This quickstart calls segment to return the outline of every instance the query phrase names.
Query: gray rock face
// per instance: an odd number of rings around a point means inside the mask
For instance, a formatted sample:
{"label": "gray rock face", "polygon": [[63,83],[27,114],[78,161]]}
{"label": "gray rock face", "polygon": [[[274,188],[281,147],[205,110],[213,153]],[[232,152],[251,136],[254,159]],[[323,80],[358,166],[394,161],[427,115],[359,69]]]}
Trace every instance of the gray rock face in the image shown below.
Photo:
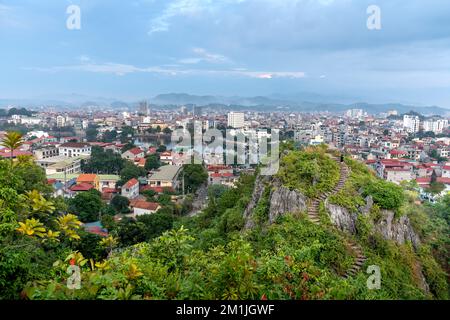
{"label": "gray rock face", "polygon": [[365,200],[366,200],[366,205],[360,209],[361,213],[365,215],[368,215],[370,212],[373,206],[373,200],[372,196],[367,196]]}
{"label": "gray rock face", "polygon": [[[269,223],[271,224],[275,222],[278,217],[288,213],[295,213],[302,212],[307,210],[307,197],[295,190],[290,190],[282,185],[280,181],[274,180],[276,181],[272,181],[271,186],[273,189],[270,194]],[[255,185],[251,200],[248,205],[244,213],[245,225],[245,229],[251,228],[255,225],[252,216],[253,211],[263,195],[267,181],[267,177],[258,176],[255,182]]]}
{"label": "gray rock face", "polygon": [[395,219],[394,212],[386,210],[382,210],[382,217],[380,221],[375,224],[375,230],[381,234],[383,238],[395,241],[399,244],[404,244],[409,241],[413,244],[414,248],[416,248],[420,245],[420,241],[419,237],[416,233],[412,227],[409,219],[407,216],[403,216],[398,219]]}
{"label": "gray rock face", "polygon": [[255,184],[252,196],[252,198],[249,203],[244,213],[245,224],[245,228],[248,229],[253,227],[254,226],[254,222],[252,218],[252,215],[253,211],[257,205],[263,194],[265,189],[265,182],[267,178],[266,176],[262,176],[258,175],[255,181]]}
{"label": "gray rock face", "polygon": [[353,213],[350,213],[347,209],[330,203],[326,199],[325,203],[325,207],[329,213],[332,224],[333,224],[341,230],[347,232],[351,234],[356,234],[356,225],[357,215]]}
{"label": "gray rock face", "polygon": [[290,190],[280,184],[275,186],[275,189],[271,191],[270,200],[269,223],[274,223],[278,217],[284,214],[289,213],[297,213],[302,212],[307,210],[307,199],[304,195],[299,192],[294,190]]}
{"label": "gray rock face", "polygon": [[[383,236],[384,239],[391,240],[399,244],[404,244],[409,241],[411,242],[416,250],[420,243],[420,238],[414,230],[407,216],[403,216],[398,219],[395,219],[394,212],[387,210],[382,210],[381,213],[382,218],[376,222],[372,222],[374,226],[374,230]],[[329,214],[332,223],[341,230],[354,234],[356,233],[356,228],[357,214],[351,213],[346,209],[337,205],[331,204],[327,201],[325,201],[325,206]],[[364,215],[368,215],[373,205],[373,201],[371,197],[367,197],[365,206],[360,208],[360,213]]]}

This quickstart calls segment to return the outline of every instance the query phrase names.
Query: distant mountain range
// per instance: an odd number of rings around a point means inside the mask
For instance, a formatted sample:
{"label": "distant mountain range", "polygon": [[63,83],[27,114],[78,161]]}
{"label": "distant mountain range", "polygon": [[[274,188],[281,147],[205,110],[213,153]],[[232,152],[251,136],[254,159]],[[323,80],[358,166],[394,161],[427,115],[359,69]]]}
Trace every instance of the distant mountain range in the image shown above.
{"label": "distant mountain range", "polygon": [[[348,103],[353,100],[349,97],[329,96],[311,93],[301,93],[289,95],[283,94],[274,94],[266,96],[245,97],[233,96],[194,95],[183,93],[169,93],[158,95],[152,98],[146,99],[151,105],[171,107],[186,105],[208,106],[221,107],[225,110],[254,110],[270,112],[275,111],[298,112],[310,112],[325,111],[336,113],[355,108],[364,110],[370,113],[386,112],[394,109],[401,113],[413,111],[426,115],[433,115],[450,116],[450,109],[434,106],[420,106],[396,103],[375,104],[363,102],[355,103]],[[73,94],[68,96],[59,96],[54,99],[0,99],[0,109],[8,106],[25,107],[37,109],[44,107],[51,106],[57,109],[88,108],[97,109],[113,109],[117,110],[136,109],[138,101],[122,101],[114,99],[101,97],[95,97]]]}

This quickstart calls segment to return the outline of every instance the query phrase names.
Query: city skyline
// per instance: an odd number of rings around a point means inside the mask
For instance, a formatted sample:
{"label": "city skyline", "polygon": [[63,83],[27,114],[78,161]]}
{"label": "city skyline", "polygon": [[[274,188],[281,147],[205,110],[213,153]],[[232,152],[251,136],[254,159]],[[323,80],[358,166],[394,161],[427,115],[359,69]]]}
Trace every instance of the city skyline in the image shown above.
{"label": "city skyline", "polygon": [[[324,0],[320,1],[288,0],[283,2],[272,0],[222,0],[218,1],[186,0],[163,1],[153,0],[133,1],[125,4],[118,1],[63,1],[56,3],[42,0],[39,4],[26,0],[13,1],[5,0],[0,2],[0,35],[3,58],[0,62],[0,99],[54,98],[75,93],[90,96],[102,96],[125,100],[138,100],[162,93],[179,92],[202,95],[241,96],[269,96],[273,94],[294,95],[299,92],[310,92],[352,102],[364,101],[371,103],[403,103],[450,107],[450,54],[449,22],[444,13],[450,10],[449,2],[436,0],[427,2]],[[373,4],[379,6],[381,13],[381,30],[369,30],[366,25],[368,17],[367,8]],[[79,6],[81,15],[81,30],[69,30],[66,25],[69,15],[66,9],[72,5]]]}

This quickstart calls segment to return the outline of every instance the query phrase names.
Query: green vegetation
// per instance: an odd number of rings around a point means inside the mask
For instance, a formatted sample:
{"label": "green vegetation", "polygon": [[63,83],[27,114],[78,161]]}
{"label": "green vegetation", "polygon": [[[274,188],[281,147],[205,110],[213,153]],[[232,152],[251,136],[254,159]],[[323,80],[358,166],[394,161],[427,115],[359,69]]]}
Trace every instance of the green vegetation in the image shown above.
{"label": "green vegetation", "polygon": [[94,146],[91,152],[91,157],[86,161],[82,161],[82,171],[87,173],[108,174],[119,174],[124,167],[127,160],[122,159],[120,154],[115,153],[111,150],[104,151],[102,147]]}
{"label": "green vegetation", "polygon": [[202,165],[198,164],[188,164],[183,166],[183,173],[185,181],[185,191],[192,193],[193,193],[203,184],[207,181],[208,177],[208,175],[206,171]]}
{"label": "green vegetation", "polygon": [[78,193],[74,198],[70,199],[69,204],[69,210],[72,212],[76,212],[82,222],[92,222],[100,220],[100,214],[105,205],[104,204],[101,198],[101,193],[95,189],[91,189],[90,191]]}
{"label": "green vegetation", "polygon": [[160,159],[158,154],[152,154],[147,157],[145,165],[145,169],[148,171],[152,170],[157,169],[161,166]]}
{"label": "green vegetation", "polygon": [[128,198],[125,197],[120,195],[115,195],[111,200],[110,204],[115,211],[119,213],[127,213],[131,210],[129,210],[129,206],[130,202]]}
{"label": "green vegetation", "polygon": [[121,186],[128,182],[130,180],[134,178],[138,179],[137,178],[146,176],[146,172],[144,168],[138,167],[131,162],[129,161],[125,161],[125,164],[123,168],[120,172],[120,178],[122,178],[118,181],[117,185]]}
{"label": "green vegetation", "polygon": [[[335,198],[356,212],[364,202],[365,193],[373,197],[375,204],[368,215],[359,215],[356,224],[357,233],[351,239],[360,245],[368,260],[360,273],[346,280],[342,277],[354,262],[354,253],[347,241],[350,236],[338,231],[326,220],[327,214],[322,202],[320,209],[321,225],[312,224],[305,215],[294,216],[287,213],[270,226],[267,222],[271,185],[267,183],[263,195],[252,214],[258,218],[256,227],[245,231],[243,213],[252,197],[255,180],[254,175],[242,175],[235,188],[211,188],[208,207],[195,217],[182,217],[176,214],[182,211],[179,204],[166,204],[158,213],[133,219],[123,218],[119,223],[112,220],[115,210],[102,204],[99,208],[95,191],[73,199],[67,207],[62,199],[54,199],[46,189],[44,173],[28,181],[26,168],[35,166],[24,158],[14,162],[0,160],[0,298],[5,299],[190,299],[430,299],[449,299],[448,286],[444,270],[448,270],[448,226],[450,207],[450,195],[435,205],[418,206],[407,198],[415,197],[413,193],[400,202],[397,188],[388,185],[389,192],[382,192],[377,178],[360,163],[346,159],[353,172],[344,187],[350,200],[345,200],[341,193]],[[319,148],[290,152],[283,159],[281,179],[311,196],[334,187],[339,177],[337,165]],[[394,208],[408,218],[421,238],[421,244],[417,249],[408,243],[401,245],[384,239],[374,230],[372,221],[380,216],[382,207]],[[77,216],[87,221],[92,221],[91,213],[100,214],[103,226],[108,228],[109,237],[101,237],[84,232]],[[81,290],[67,289],[67,270],[71,259],[81,268]],[[380,290],[369,290],[366,285],[368,275],[364,272],[367,265],[378,265],[381,271],[382,283]],[[168,195],[147,194],[164,203]],[[422,289],[422,273],[429,286],[429,293]],[[124,203],[119,199],[114,207],[121,210]],[[297,162],[305,164],[310,169],[302,170]],[[310,183],[294,180],[294,174]],[[287,167],[297,171],[288,172]],[[316,164],[320,164],[316,173]]]}
{"label": "green vegetation", "polygon": [[324,192],[331,191],[337,183],[339,179],[339,167],[325,152],[324,148],[319,147],[304,151],[295,151],[291,152],[282,158],[278,175],[281,179],[284,185],[292,189],[296,189],[309,197],[313,198]]}

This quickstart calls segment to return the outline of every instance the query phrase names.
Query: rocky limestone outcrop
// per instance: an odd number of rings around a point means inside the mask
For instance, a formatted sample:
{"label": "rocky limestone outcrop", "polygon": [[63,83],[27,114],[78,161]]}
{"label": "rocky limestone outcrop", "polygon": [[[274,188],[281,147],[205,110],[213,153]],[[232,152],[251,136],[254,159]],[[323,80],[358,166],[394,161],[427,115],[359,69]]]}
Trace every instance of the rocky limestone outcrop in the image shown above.
{"label": "rocky limestone outcrop", "polygon": [[254,222],[252,218],[252,215],[253,211],[257,205],[263,194],[265,189],[266,182],[268,181],[268,177],[259,175],[256,178],[252,198],[247,206],[246,210],[244,212],[245,228],[248,229],[253,227],[254,226]]}
{"label": "rocky limestone outcrop", "polygon": [[327,199],[325,202],[325,207],[329,214],[331,222],[339,229],[343,231],[347,232],[351,234],[356,234],[356,226],[357,214],[351,213],[345,208],[330,203]]}
{"label": "rocky limestone outcrop", "polygon": [[416,250],[420,244],[420,240],[418,236],[412,227],[409,218],[406,216],[402,216],[396,220],[394,212],[387,210],[382,210],[382,218],[378,222],[374,224],[375,230],[382,235],[384,239],[392,240],[399,244],[404,244],[410,241]]}
{"label": "rocky limestone outcrop", "polygon": [[288,213],[295,213],[302,212],[307,210],[307,197],[297,191],[284,187],[279,180],[270,180],[265,176],[258,176],[256,179],[252,197],[244,213],[245,227],[247,229],[253,227],[255,223],[252,217],[253,212],[257,205],[263,195],[267,182],[271,181],[270,186],[272,189],[269,198],[270,204],[268,222],[271,224],[275,222],[278,217]]}
{"label": "rocky limestone outcrop", "polygon": [[269,223],[274,223],[278,217],[283,215],[287,213],[297,213],[302,212],[307,210],[307,197],[295,190],[291,190],[283,186],[279,182],[274,184],[274,187],[270,195]]}
{"label": "rocky limestone outcrop", "polygon": [[[402,216],[397,219],[393,211],[387,210],[381,210],[381,218],[377,221],[371,221],[376,232],[380,234],[385,239],[394,241],[399,244],[404,244],[410,241],[416,249],[420,244],[420,238],[414,230],[407,216]],[[341,230],[354,234],[357,232],[356,225],[357,217],[357,213],[351,213],[345,208],[330,203],[327,199],[325,202],[325,207],[330,216],[331,221],[335,226]],[[366,197],[366,205],[360,208],[358,214],[368,215],[373,205],[372,197]]]}

